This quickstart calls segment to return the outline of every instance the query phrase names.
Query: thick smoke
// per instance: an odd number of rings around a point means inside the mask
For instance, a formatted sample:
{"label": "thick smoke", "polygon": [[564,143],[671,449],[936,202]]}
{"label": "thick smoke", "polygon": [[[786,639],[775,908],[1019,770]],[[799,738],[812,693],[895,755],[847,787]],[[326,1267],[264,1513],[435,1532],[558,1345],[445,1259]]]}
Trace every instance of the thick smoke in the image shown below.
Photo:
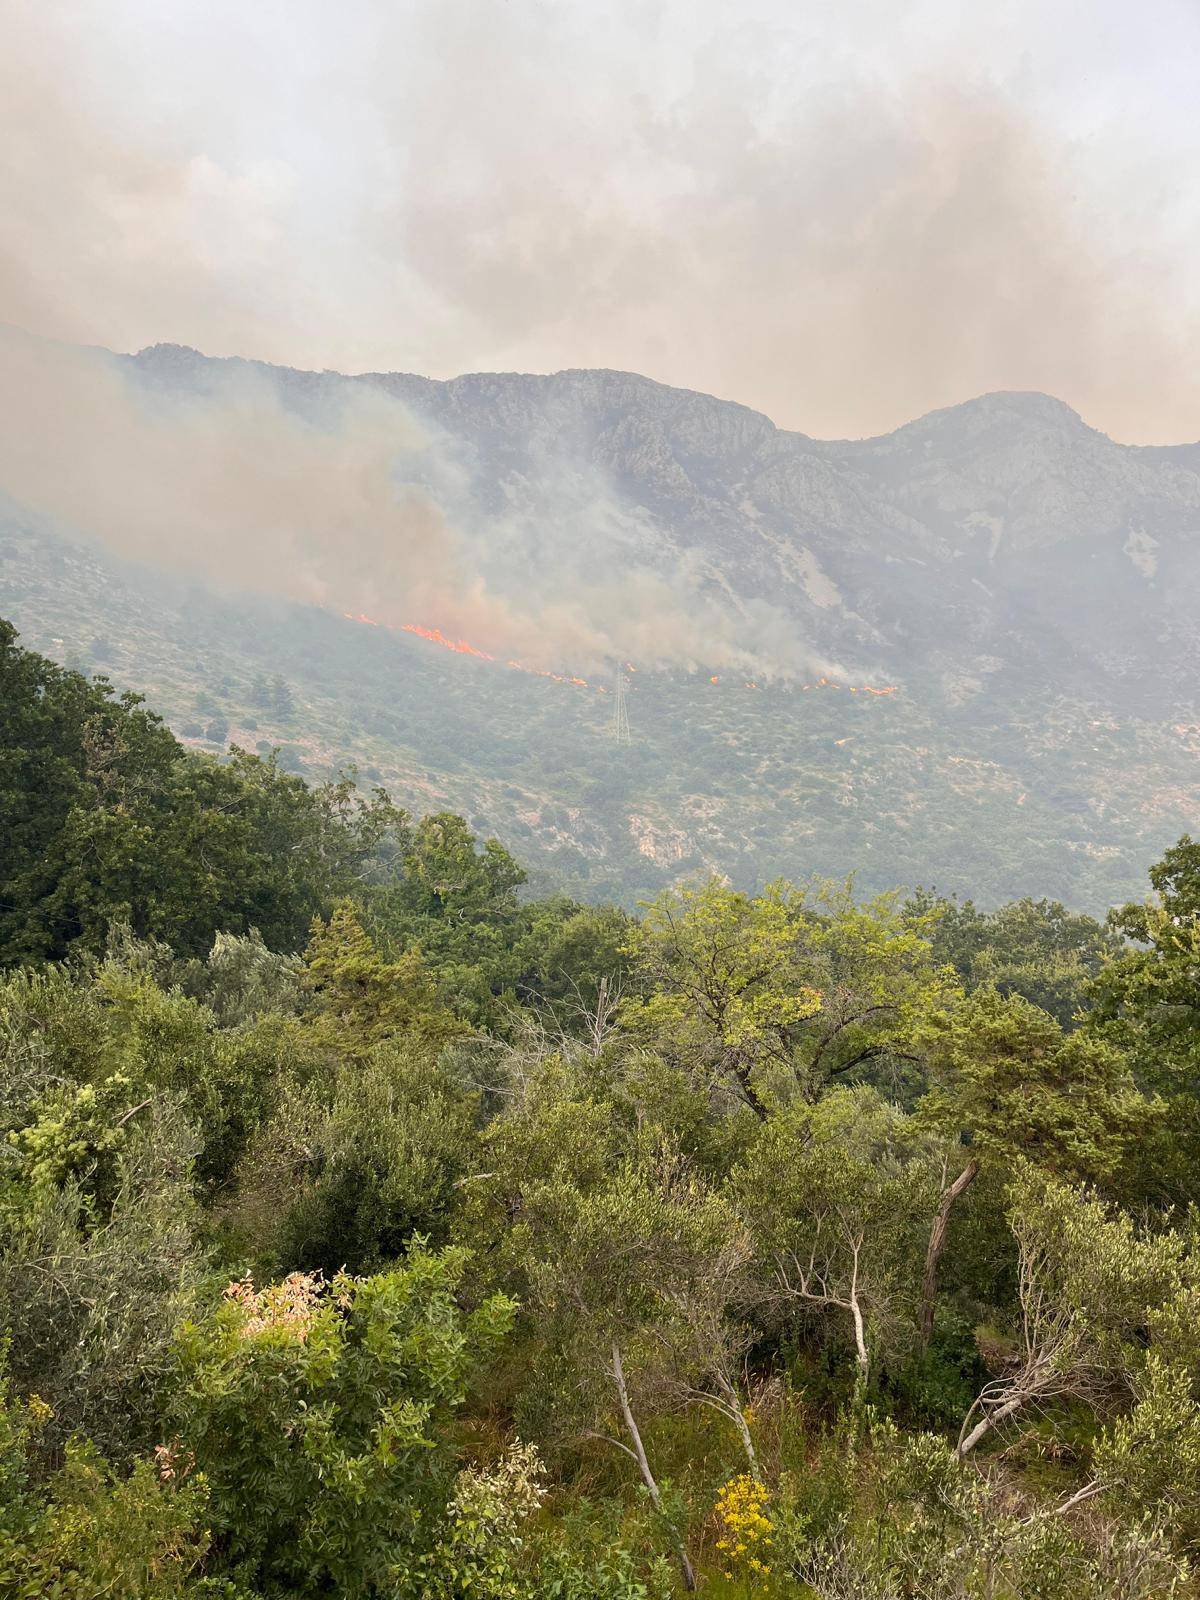
{"label": "thick smoke", "polygon": [[653,534],[595,478],[573,466],[539,476],[535,505],[487,510],[478,504],[456,446],[370,383],[329,380],[300,406],[263,370],[239,362],[203,368],[201,387],[147,381],[134,367],[104,352],[55,344],[0,330],[0,487],[18,503],[122,556],[192,574],[215,585],[312,603],[398,625],[411,621],[467,638],[489,653],[543,667],[587,669],[616,658],[689,669],[703,663],[785,675],[814,665],[783,618],[766,606],[738,612],[702,593],[701,578],[675,563],[658,570],[630,557],[629,548]]}
{"label": "thick smoke", "polygon": [[9,0],[0,63],[0,319],[57,337],[127,350],[166,339],[296,366],[456,372],[499,368],[624,367],[758,406],[780,423],[820,435],[872,433],[991,388],[1039,389],[1058,395],[1118,439],[1162,442],[1200,436],[1200,293],[1197,289],[1200,15],[1193,0],[1018,0],[1002,7],[873,0],[750,0],[734,8],[707,0],[616,0],[604,7],[507,0],[300,0],[247,7],[241,0]]}

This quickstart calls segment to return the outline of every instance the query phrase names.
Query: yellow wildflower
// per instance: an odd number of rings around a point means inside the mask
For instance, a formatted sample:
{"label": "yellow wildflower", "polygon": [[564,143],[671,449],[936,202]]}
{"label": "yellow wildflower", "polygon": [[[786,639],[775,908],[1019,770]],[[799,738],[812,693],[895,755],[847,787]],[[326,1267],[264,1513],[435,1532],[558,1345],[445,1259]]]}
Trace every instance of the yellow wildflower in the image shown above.
{"label": "yellow wildflower", "polygon": [[[715,1509],[722,1525],[723,1536],[717,1543],[718,1550],[725,1552],[730,1568],[765,1576],[771,1570],[760,1558],[758,1552],[770,1549],[774,1525],[766,1513],[771,1493],[762,1482],[747,1474],[742,1474],[728,1481],[718,1493]],[[735,1576],[731,1570],[724,1574],[728,1580]]]}

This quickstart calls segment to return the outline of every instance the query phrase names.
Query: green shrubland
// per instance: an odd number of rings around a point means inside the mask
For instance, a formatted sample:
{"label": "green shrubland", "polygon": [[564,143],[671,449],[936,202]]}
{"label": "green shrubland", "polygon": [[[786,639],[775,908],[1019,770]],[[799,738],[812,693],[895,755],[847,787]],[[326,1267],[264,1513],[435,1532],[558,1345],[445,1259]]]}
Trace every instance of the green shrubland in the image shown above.
{"label": "green shrubland", "polygon": [[658,1600],[693,1585],[713,1595],[946,1600],[1143,1600],[1200,1593],[1200,1236],[1196,1222],[1200,1073],[1200,848],[1184,838],[1151,872],[1151,898],[1100,923],[1025,900],[990,914],[923,894],[858,899],[847,885],[780,881],[751,896],[708,880],[679,884],[637,914],[525,894],[520,866],[453,815],[414,819],[346,779],[318,790],[255,754],[222,761],[185,751],[143,706],[21,650],[7,629],[0,652],[0,1595],[96,1597]]}

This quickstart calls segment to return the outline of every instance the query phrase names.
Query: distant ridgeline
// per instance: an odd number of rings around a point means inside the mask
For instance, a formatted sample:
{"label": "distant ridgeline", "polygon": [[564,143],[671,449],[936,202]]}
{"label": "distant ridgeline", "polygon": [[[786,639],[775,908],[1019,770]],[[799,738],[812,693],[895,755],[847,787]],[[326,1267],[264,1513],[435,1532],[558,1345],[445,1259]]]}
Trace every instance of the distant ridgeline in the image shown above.
{"label": "distant ridgeline", "polygon": [[[123,358],[121,370],[156,397],[206,395],[231,375],[250,375],[289,417],[316,418],[358,397],[393,404],[444,445],[474,524],[506,528],[495,558],[516,596],[578,591],[579,565],[616,583],[649,572],[663,593],[694,573],[681,604],[718,602],[755,644],[763,615],[808,659],[847,664],[790,677],[705,665],[696,640],[696,670],[629,672],[627,745],[613,749],[612,672],[571,662],[569,642],[543,663],[432,616],[345,597],[349,618],[283,602],[223,598],[186,579],[120,562],[14,511],[0,527],[0,605],[33,647],[147,694],[181,740],[197,748],[280,749],[280,765],[321,782],[351,763],[414,812],[450,808],[518,853],[537,885],[629,905],[686,876],[718,871],[743,888],[784,876],[857,874],[864,890],[922,882],[987,903],[1044,893],[1097,913],[1139,891],[1143,867],[1193,822],[1200,805],[1200,729],[1195,710],[1200,621],[1189,599],[1200,587],[1200,447],[1129,449],[1103,437],[1057,400],[1034,394],[987,395],[868,441],[820,441],[784,431],[748,409],[616,372],[478,375],[441,383],[396,373],[350,378],[209,359],[175,346]],[[617,541],[562,512],[554,486],[569,481],[602,498]]]}

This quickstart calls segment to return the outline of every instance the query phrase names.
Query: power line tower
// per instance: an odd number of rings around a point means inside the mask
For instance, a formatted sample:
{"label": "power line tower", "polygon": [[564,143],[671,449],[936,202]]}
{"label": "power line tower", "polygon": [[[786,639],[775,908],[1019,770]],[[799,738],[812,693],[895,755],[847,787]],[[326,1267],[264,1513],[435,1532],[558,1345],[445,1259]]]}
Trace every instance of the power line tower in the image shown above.
{"label": "power line tower", "polygon": [[614,693],[614,705],[611,729],[613,740],[617,745],[631,745],[631,734],[627,703],[627,695],[628,681],[619,664],[615,673]]}

